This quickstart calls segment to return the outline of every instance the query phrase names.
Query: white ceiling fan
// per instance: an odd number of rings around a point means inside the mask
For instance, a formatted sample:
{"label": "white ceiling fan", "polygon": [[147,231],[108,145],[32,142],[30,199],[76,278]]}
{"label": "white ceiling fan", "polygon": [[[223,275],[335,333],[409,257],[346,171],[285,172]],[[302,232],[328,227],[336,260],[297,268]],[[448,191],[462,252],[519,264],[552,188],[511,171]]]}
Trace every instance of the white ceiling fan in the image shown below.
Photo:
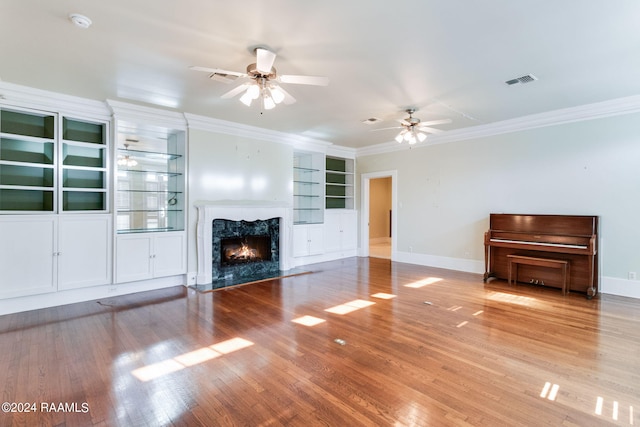
{"label": "white ceiling fan", "polygon": [[394,139],[399,143],[405,141],[412,145],[419,141],[423,142],[427,137],[426,133],[435,134],[443,132],[442,130],[431,127],[431,126],[436,125],[450,123],[452,119],[446,119],[434,120],[423,122],[418,118],[412,116],[412,114],[416,112],[416,108],[410,108],[405,110],[410,116],[406,118],[397,120],[400,122],[401,126],[377,129],[373,131],[377,131],[393,129],[402,129]]}
{"label": "white ceiling fan", "polygon": [[319,76],[285,75],[278,75],[273,65],[277,54],[264,47],[258,47],[254,49],[256,56],[256,62],[247,66],[245,73],[214,68],[191,66],[190,69],[209,73],[209,79],[226,83],[231,83],[237,80],[245,80],[245,82],[222,95],[223,99],[231,98],[245,91],[239,100],[249,107],[253,100],[260,99],[264,109],[272,109],[278,103],[292,104],[296,102],[295,98],[282,88],[278,83],[324,86],[328,85],[328,78]]}

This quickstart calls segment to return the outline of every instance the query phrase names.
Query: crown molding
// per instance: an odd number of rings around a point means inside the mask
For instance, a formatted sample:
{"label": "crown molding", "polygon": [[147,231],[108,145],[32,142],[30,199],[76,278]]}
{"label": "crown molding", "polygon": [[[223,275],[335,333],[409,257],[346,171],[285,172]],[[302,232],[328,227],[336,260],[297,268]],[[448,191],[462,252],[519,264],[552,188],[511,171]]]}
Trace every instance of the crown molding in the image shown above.
{"label": "crown molding", "polygon": [[184,116],[190,129],[196,129],[211,132],[265,141],[290,145],[296,149],[314,151],[325,152],[332,143],[303,136],[282,132],[267,129],[214,118],[186,113],[185,112]]}
{"label": "crown molding", "polygon": [[640,94],[627,97],[545,112],[497,122],[448,131],[441,134],[428,136],[427,143],[411,146],[390,142],[360,148],[356,150],[356,156],[365,156],[419,148],[423,148],[433,145],[486,137],[537,128],[622,115],[640,112]]}
{"label": "crown molding", "polygon": [[104,102],[33,88],[0,81],[0,104],[8,106],[37,109],[48,111],[57,112],[67,116],[79,116],[85,118],[92,118],[98,120],[108,120],[111,115],[109,109]]}
{"label": "crown molding", "polygon": [[344,158],[355,159],[357,150],[355,148],[336,145],[332,145],[327,148],[326,155]]}
{"label": "crown molding", "polygon": [[130,121],[137,123],[143,123],[146,125],[152,125],[164,128],[169,128],[179,130],[186,130],[187,126],[187,122],[183,113],[134,104],[113,100],[107,99],[106,104],[115,119]]}

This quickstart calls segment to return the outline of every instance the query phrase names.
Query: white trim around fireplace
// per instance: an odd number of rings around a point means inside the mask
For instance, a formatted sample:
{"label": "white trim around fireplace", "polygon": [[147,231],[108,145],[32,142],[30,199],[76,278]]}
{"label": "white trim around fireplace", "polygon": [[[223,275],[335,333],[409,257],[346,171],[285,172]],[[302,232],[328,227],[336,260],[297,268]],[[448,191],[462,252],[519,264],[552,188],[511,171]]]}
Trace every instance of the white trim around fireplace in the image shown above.
{"label": "white trim around fireplace", "polygon": [[198,270],[196,281],[198,285],[212,283],[212,223],[214,219],[223,219],[235,221],[248,221],[265,220],[273,218],[280,218],[280,233],[279,247],[280,261],[280,270],[285,271],[291,269],[293,265],[291,248],[292,238],[292,207],[285,203],[264,202],[256,201],[211,201],[209,202],[198,202],[194,204],[198,212],[196,237]]}

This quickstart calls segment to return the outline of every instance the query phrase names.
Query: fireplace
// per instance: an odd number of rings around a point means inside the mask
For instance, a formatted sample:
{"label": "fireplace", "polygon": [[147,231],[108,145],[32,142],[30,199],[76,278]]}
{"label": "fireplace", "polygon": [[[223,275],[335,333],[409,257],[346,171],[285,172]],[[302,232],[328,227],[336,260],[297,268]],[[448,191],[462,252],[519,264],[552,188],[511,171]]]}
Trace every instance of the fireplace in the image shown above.
{"label": "fireplace", "polygon": [[[211,263],[213,283],[232,281],[236,282],[243,279],[254,279],[269,275],[280,270],[279,260],[280,218],[271,218],[252,221],[221,219],[212,219],[212,258]],[[226,283],[219,283],[220,286],[226,286]]]}
{"label": "fireplace", "polygon": [[221,239],[220,250],[221,248],[221,265],[227,266],[257,262],[271,261],[271,236],[267,235],[250,235],[242,237],[229,237]]}
{"label": "fireplace", "polygon": [[[292,221],[291,207],[287,203],[268,201],[212,201],[195,203],[198,213],[196,242],[198,263],[197,285],[208,285],[231,278],[236,279],[238,275],[259,275],[261,271],[289,271],[294,264],[291,255]],[[270,260],[263,260],[255,262],[240,262],[223,265],[222,248],[222,239],[233,239],[265,235],[270,235]]]}

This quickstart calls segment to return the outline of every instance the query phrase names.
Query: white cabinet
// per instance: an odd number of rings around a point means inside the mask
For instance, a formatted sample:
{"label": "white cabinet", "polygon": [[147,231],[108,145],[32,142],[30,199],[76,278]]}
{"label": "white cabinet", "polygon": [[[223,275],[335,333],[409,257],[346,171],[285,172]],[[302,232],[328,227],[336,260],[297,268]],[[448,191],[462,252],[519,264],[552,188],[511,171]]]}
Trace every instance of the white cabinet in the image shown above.
{"label": "white cabinet", "polygon": [[51,292],[56,290],[57,253],[56,246],[56,220],[52,217],[4,218],[0,221],[0,273],[0,297],[12,297]]}
{"label": "white cabinet", "polygon": [[324,225],[295,225],[293,228],[293,256],[298,257],[322,254],[324,250]]}
{"label": "white cabinet", "polygon": [[[341,252],[352,251],[357,248],[357,215],[355,210],[327,210],[325,213],[325,252]],[[343,256],[350,256],[347,253]]]}
{"label": "white cabinet", "polygon": [[154,253],[154,277],[161,277],[186,273],[186,239],[184,233],[169,233],[165,234],[159,234],[155,235],[153,247]]}
{"label": "white cabinet", "polygon": [[111,217],[107,215],[73,215],[68,217],[50,216],[13,216],[0,218],[0,272],[0,298],[32,295],[67,289],[106,284],[111,282]]}
{"label": "white cabinet", "polygon": [[69,289],[107,284],[111,283],[112,261],[112,218],[108,215],[74,216],[60,217],[59,224],[57,261],[58,259],[58,289]]}
{"label": "white cabinet", "polygon": [[121,283],[182,274],[186,274],[186,241],[184,232],[148,233],[118,235],[117,245],[116,282]]}

